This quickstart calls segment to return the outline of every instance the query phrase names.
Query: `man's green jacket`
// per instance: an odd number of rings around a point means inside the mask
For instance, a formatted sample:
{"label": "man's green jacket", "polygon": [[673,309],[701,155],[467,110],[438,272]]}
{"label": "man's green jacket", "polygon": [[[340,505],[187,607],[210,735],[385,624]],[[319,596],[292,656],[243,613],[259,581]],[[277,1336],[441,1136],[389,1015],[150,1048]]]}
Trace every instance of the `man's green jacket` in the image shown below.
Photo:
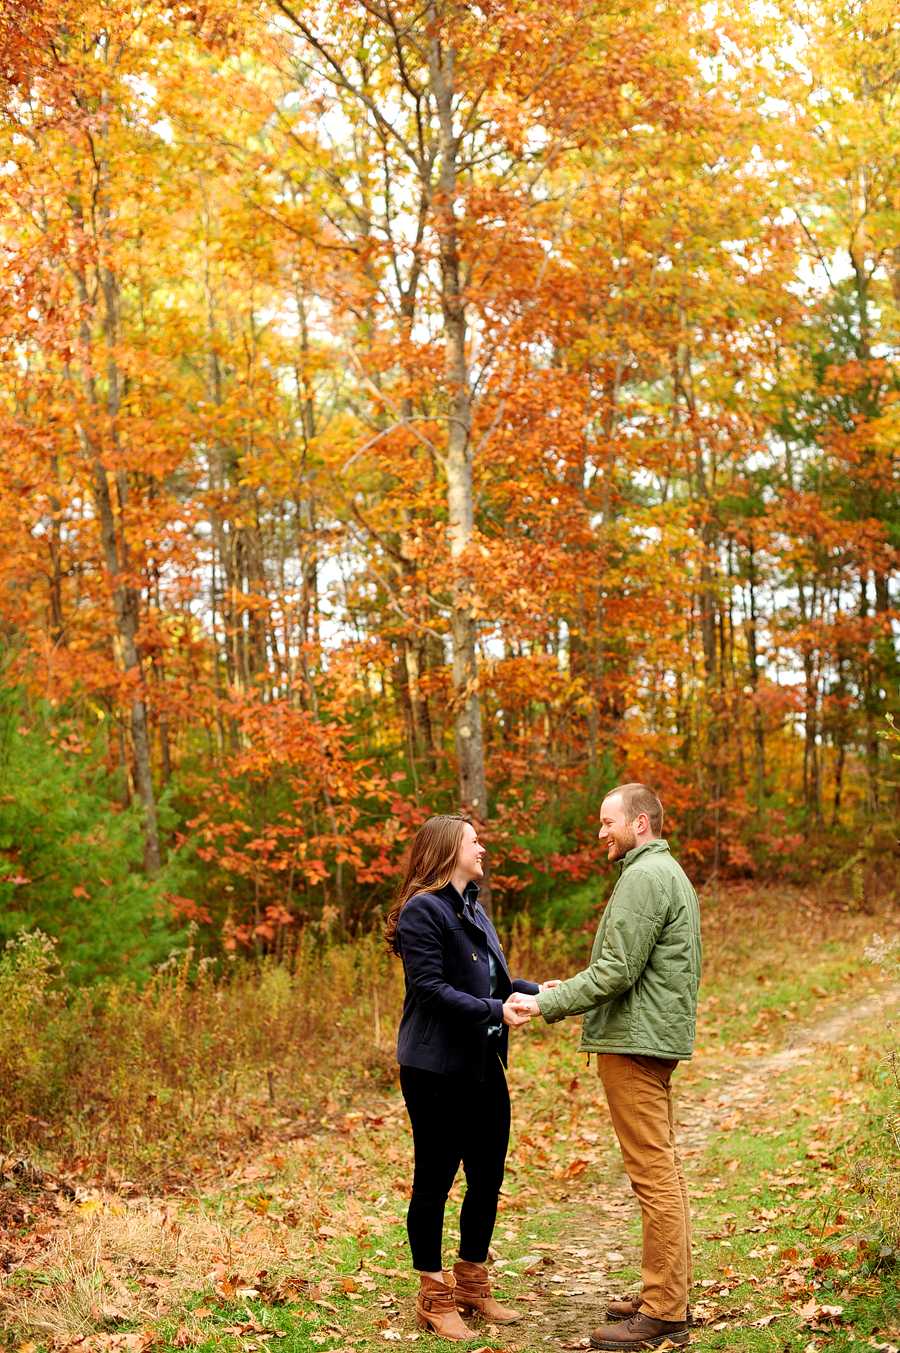
{"label": "man's green jacket", "polygon": [[691,1059],[694,1047],[697,999],[702,959],[699,908],[696,892],[664,840],[653,840],[633,849],[624,857],[618,882],[600,920],[588,968],[536,997],[544,1019],[551,1023],[573,1015],[584,1014],[581,1051],[652,1056],[669,1059]]}

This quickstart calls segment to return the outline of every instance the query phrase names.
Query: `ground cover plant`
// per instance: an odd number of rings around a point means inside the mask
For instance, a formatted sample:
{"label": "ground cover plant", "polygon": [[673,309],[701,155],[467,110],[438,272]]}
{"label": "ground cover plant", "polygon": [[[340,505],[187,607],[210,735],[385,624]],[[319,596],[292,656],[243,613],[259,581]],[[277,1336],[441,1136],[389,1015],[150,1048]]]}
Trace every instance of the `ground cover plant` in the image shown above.
{"label": "ground cover plant", "polygon": [[[72,1159],[53,1139],[64,1120],[31,1123],[2,1161],[2,1321],[8,1343],[33,1349],[260,1348],[267,1344],[302,1353],[369,1349],[417,1341],[404,1228],[412,1140],[389,1062],[396,1008],[387,992],[380,1016],[385,1055],[374,1067],[333,1062],[335,1046],[308,1031],[303,1052],[317,1074],[299,1105],[269,1087],[262,1059],[241,1132],[190,1142],[175,1117],[168,1151],[132,1152],[127,1176],[97,1130],[90,1158]],[[703,897],[707,959],[695,1059],[678,1073],[679,1128],[695,1215],[695,1346],[744,1350],[898,1347],[898,1286],[886,1217],[860,1187],[860,1164],[888,1162],[882,1134],[892,1101],[884,1059],[892,1044],[888,1020],[900,1009],[894,975],[864,958],[873,931],[892,934],[893,910],[845,911],[811,891],[745,890]],[[577,1021],[562,1027],[533,1026],[516,1045],[510,1074],[515,1130],[491,1263],[499,1287],[525,1314],[517,1326],[479,1331],[485,1346],[510,1350],[577,1347],[601,1318],[605,1297],[634,1287],[639,1246],[638,1212],[621,1167],[596,1073],[577,1052]],[[361,1048],[375,1043],[371,1006],[350,1032]],[[529,960],[551,964],[557,956],[545,950]]]}

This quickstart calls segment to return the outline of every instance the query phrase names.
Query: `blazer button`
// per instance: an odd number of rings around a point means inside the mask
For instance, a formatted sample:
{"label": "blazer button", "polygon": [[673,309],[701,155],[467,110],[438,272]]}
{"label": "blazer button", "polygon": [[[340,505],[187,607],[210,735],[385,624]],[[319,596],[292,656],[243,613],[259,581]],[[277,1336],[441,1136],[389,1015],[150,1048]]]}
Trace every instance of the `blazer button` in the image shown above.
{"label": "blazer button", "polygon": [[473,960],[473,961],[477,961],[477,955],[473,952],[471,956]]}

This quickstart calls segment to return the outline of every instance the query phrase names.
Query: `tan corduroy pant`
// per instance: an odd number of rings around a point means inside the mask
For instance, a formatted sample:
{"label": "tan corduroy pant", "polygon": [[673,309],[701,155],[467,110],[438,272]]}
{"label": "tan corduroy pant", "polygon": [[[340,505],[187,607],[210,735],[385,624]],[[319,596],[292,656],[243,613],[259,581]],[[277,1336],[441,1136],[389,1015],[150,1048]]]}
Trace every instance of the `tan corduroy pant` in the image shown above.
{"label": "tan corduroy pant", "polygon": [[684,1320],[692,1282],[691,1221],[686,1182],[676,1145],[671,1077],[677,1061],[644,1056],[598,1054],[598,1067],[627,1173],[642,1210],[642,1311],[657,1320]]}

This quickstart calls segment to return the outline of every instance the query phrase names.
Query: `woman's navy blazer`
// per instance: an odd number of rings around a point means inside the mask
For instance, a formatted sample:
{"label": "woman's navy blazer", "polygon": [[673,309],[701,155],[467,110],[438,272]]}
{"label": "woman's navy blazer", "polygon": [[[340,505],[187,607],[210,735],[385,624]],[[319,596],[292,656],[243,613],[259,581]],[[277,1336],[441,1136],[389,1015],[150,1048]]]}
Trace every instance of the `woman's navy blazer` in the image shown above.
{"label": "woman's navy blazer", "polygon": [[[538,985],[521,979],[511,980],[497,932],[477,901],[477,886],[469,884],[464,899],[451,883],[437,892],[417,894],[404,905],[397,924],[397,937],[406,977],[406,993],[398,1036],[397,1063],[444,1074],[462,1073],[483,1080],[489,1027],[501,1026],[499,1053],[506,1066],[509,1028],[502,1021],[502,1005],[514,991],[537,995]],[[497,995],[490,997],[489,949],[496,961]]]}

